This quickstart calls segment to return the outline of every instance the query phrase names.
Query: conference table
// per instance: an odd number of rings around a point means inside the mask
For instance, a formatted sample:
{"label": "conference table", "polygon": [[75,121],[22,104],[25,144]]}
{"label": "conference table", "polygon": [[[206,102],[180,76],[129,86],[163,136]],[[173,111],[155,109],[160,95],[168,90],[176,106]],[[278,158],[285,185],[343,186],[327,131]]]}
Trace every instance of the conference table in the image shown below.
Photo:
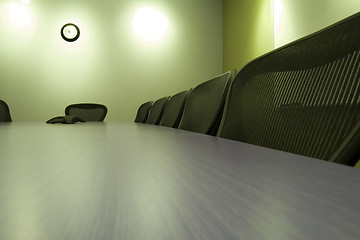
{"label": "conference table", "polygon": [[234,141],[192,132],[147,124],[117,122],[62,124],[48,124],[41,122],[0,123],[0,240],[58,240],[113,240],[227,240],[244,239],[249,240],[296,239],[303,240],[360,239],[360,169]]}

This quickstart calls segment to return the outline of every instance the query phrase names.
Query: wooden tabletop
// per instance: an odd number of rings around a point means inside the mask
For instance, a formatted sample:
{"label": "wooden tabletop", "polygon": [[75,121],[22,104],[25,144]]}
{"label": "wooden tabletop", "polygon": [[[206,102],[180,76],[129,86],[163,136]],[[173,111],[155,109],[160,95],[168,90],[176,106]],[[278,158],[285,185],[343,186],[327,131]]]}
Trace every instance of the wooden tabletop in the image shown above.
{"label": "wooden tabletop", "polygon": [[205,135],[158,126],[130,123],[78,123],[71,125],[53,125],[35,122],[0,123],[0,240],[92,240],[193,240],[260,240],[264,239],[335,240],[360,239],[360,170],[346,166]]}

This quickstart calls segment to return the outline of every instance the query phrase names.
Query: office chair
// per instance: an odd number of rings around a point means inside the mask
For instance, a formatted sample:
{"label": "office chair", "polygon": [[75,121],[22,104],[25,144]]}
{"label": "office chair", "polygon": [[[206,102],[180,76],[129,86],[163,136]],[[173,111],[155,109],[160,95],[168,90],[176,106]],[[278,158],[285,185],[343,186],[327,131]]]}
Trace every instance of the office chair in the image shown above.
{"label": "office chair", "polygon": [[150,109],[146,123],[149,124],[159,125],[160,122],[162,117],[165,105],[166,103],[169,98],[168,96],[157,100],[154,102]]}
{"label": "office chair", "polygon": [[186,90],[176,94],[169,98],[169,99],[165,105],[163,115],[159,125],[174,128],[178,128],[182,115],[184,109],[185,103],[190,91]]}
{"label": "office chair", "polygon": [[153,103],[153,101],[150,101],[143,103],[139,108],[137,112],[136,118],[135,118],[134,122],[139,123],[145,123],[148,117],[148,114],[151,107]]}
{"label": "office chair", "polygon": [[69,116],[69,115],[73,116],[78,117],[86,121],[100,121],[100,122],[104,120],[106,116],[108,111],[106,106],[101,104],[91,103],[81,103],[77,104],[72,104],[66,107],[65,110],[65,115]]}
{"label": "office chair", "polygon": [[260,57],[247,64],[237,75],[232,84],[225,108],[223,119],[218,136],[275,149],[353,166],[359,158],[360,140],[360,44],[360,13],[318,32],[284,46]]}
{"label": "office chair", "polygon": [[179,127],[181,129],[200,133],[212,135],[216,135],[221,118],[226,97],[230,83],[235,73],[236,72],[232,70],[199,85],[192,90],[189,95],[186,102],[182,118]]}
{"label": "office chair", "polygon": [[10,111],[8,106],[6,102],[2,100],[0,100],[0,122],[12,122]]}

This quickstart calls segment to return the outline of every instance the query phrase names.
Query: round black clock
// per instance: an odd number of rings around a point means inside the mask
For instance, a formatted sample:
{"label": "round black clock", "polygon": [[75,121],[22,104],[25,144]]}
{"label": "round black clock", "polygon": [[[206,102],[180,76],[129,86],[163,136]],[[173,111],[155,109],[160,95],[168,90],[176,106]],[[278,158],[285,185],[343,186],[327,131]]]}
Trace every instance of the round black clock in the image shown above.
{"label": "round black clock", "polygon": [[79,29],[76,25],[71,23],[66,23],[61,29],[61,35],[63,39],[69,42],[71,42],[75,41],[79,38],[80,34],[80,30]]}

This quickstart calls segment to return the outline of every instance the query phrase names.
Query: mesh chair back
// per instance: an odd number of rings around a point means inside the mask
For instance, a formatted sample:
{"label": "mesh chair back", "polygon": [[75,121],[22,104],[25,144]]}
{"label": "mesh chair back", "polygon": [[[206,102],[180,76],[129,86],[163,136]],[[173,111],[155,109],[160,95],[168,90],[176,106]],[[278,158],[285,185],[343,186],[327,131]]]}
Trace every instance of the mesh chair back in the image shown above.
{"label": "mesh chair back", "polygon": [[105,105],[92,103],[81,103],[77,104],[72,104],[66,107],[65,110],[65,115],[69,115],[79,117],[86,121],[103,121],[105,118],[107,114],[107,108]]}
{"label": "mesh chair back", "polygon": [[168,127],[177,128],[180,122],[184,108],[186,99],[187,99],[189,92],[189,90],[187,90],[172,96],[167,102],[164,109],[163,115],[161,121],[159,125]]}
{"label": "mesh chair back", "polygon": [[2,100],[0,100],[0,122],[10,122],[12,121],[10,111],[8,106],[6,102]]}
{"label": "mesh chair back", "polygon": [[151,107],[153,103],[153,101],[149,101],[142,104],[139,108],[137,112],[136,118],[135,118],[134,122],[141,123],[145,123],[148,117],[148,114]]}
{"label": "mesh chair back", "polygon": [[149,124],[159,125],[160,122],[162,117],[165,105],[169,97],[165,97],[160,99],[159,99],[154,102],[150,109],[146,123]]}
{"label": "mesh chair back", "polygon": [[201,84],[196,87],[191,91],[185,104],[184,112],[180,123],[179,128],[185,130],[201,133],[212,135],[216,135],[221,118],[228,88],[234,73],[234,71],[230,71]]}
{"label": "mesh chair back", "polygon": [[273,51],[249,63],[238,73],[231,86],[220,131],[219,136],[227,138],[316,158],[352,165],[360,147],[359,140],[360,94],[360,13],[323,30]]}

